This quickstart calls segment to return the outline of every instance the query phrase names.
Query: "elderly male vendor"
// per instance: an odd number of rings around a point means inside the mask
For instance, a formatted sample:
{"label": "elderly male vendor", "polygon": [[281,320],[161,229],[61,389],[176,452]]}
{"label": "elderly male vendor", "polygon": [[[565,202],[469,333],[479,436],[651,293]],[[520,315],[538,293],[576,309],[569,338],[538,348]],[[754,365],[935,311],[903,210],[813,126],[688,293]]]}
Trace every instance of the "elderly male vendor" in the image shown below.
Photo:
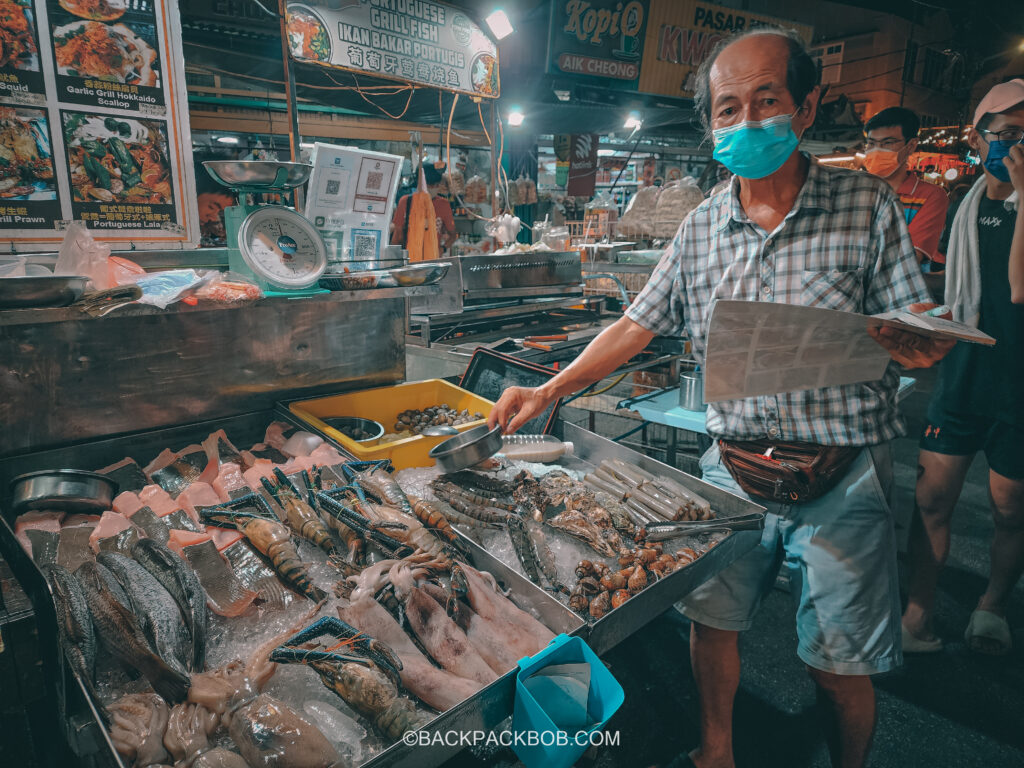
{"label": "elderly male vendor", "polygon": [[[622,318],[599,335],[569,367],[540,388],[509,388],[495,406],[489,421],[513,431],[539,413],[547,404],[603,378],[645,348],[656,334],[677,335],[685,329],[702,358],[712,304],[718,299],[781,302],[872,314],[929,301],[898,201],[887,183],[867,174],[818,165],[797,149],[799,138],[814,121],[818,99],[817,70],[799,38],[783,30],[762,28],[723,42],[700,68],[696,105],[714,140],[714,156],[736,175],[730,186],[704,202],[685,220],[643,292]],[[750,627],[761,600],[784,563],[797,601],[798,653],[816,684],[831,723],[827,736],[834,766],[864,766],[876,719],[871,677],[901,664],[900,619],[893,520],[886,499],[892,476],[889,442],[905,432],[895,404],[900,367],[929,367],[953,345],[887,329],[872,334],[894,360],[880,381],[714,403],[708,410],[707,429],[717,443],[700,459],[704,479],[741,496],[740,486],[723,458],[739,441],[759,441],[765,450],[793,448],[822,452],[833,471],[833,486],[817,497],[786,505],[758,498],[769,509],[761,545],[687,597],[684,612],[692,620],[691,657],[701,705],[701,744],[672,764],[716,768],[733,767],[731,714],[740,676],[737,633]]]}

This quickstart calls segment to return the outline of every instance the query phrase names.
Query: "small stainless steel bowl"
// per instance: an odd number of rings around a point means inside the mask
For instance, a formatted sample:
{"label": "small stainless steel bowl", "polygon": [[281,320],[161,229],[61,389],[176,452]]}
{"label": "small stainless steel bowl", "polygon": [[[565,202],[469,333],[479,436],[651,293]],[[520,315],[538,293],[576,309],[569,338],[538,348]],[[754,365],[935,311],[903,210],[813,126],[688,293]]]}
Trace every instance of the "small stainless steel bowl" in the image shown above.
{"label": "small stainless steel bowl", "polygon": [[[368,446],[376,445],[385,432],[384,426],[377,421],[359,417],[332,417],[323,419],[325,423],[361,445]],[[372,436],[361,440],[353,438],[349,435],[349,430],[361,430]]]}
{"label": "small stainless steel bowl", "polygon": [[84,276],[31,275],[25,276],[0,278],[0,309],[8,309],[69,306],[83,295],[89,278]]}
{"label": "small stainless steel bowl", "polygon": [[219,183],[227,187],[240,190],[263,191],[287,191],[306,183],[312,170],[312,165],[307,163],[270,161],[257,161],[225,160],[223,161],[204,161],[203,164],[209,174]]}
{"label": "small stainless steel bowl", "polygon": [[16,514],[34,510],[55,510],[69,512],[100,512],[111,509],[113,500],[118,490],[118,484],[107,476],[94,472],[70,469],[38,471],[21,475],[11,480],[12,508]]}
{"label": "small stainless steel bowl", "polygon": [[444,474],[453,473],[475,465],[491,457],[502,449],[502,433],[499,425],[490,430],[486,425],[480,425],[442,442],[430,450],[429,456],[435,460],[438,467]]}
{"label": "small stainless steel bowl", "polygon": [[451,262],[426,262],[389,270],[391,275],[401,287],[425,285],[438,282],[445,276],[451,266]]}

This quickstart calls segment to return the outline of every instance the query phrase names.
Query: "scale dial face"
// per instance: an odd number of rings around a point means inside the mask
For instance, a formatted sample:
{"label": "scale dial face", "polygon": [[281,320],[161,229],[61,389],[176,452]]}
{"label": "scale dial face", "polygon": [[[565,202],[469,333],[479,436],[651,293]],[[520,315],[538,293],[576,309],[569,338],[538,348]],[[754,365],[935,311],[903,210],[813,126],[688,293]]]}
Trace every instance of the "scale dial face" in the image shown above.
{"label": "scale dial face", "polygon": [[327,264],[326,248],[319,232],[308,220],[292,209],[275,206],[268,206],[256,210],[243,221],[238,234],[239,249],[245,262],[256,275],[273,285],[285,289],[302,289],[314,285],[324,272]]}

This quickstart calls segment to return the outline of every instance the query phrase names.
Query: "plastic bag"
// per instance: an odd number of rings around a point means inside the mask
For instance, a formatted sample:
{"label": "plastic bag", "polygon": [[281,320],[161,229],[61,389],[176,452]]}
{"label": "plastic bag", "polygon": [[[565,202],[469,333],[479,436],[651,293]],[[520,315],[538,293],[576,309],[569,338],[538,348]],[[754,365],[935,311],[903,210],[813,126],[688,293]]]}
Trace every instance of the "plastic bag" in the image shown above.
{"label": "plastic bag", "polygon": [[534,223],[532,230],[532,239],[534,243],[542,242],[544,236],[552,226],[549,215],[546,215],[543,221]]}
{"label": "plastic bag", "polygon": [[110,246],[97,242],[92,236],[83,222],[74,220],[68,228],[60,247],[54,273],[58,275],[73,276],[84,276],[90,278],[93,290],[104,290],[113,287],[108,267],[108,259],[110,255]]}
{"label": "plastic bag", "polygon": [[548,229],[541,238],[541,242],[552,250],[564,252],[571,250],[571,241],[569,228],[566,226],[553,226]]}
{"label": "plastic bag", "polygon": [[487,182],[479,175],[474,175],[466,182],[465,187],[464,201],[467,203],[478,204],[487,202]]}
{"label": "plastic bag", "polygon": [[218,273],[212,272],[202,275],[191,269],[180,269],[151,273],[136,277],[135,282],[143,291],[142,297],[138,299],[139,302],[163,308],[188,296],[207,283]]}
{"label": "plastic bag", "polygon": [[485,226],[485,230],[488,236],[495,237],[500,243],[510,243],[515,240],[521,228],[521,222],[519,218],[506,213],[488,220]]}
{"label": "plastic bag", "polygon": [[259,286],[239,274],[231,272],[213,272],[208,281],[195,291],[196,299],[228,303],[258,300],[264,295]]}
{"label": "plastic bag", "polygon": [[618,207],[609,190],[601,189],[591,201],[584,206],[584,234],[588,237],[602,237],[610,234],[610,224],[618,219]]}
{"label": "plastic bag", "polygon": [[656,217],[657,201],[662,189],[654,186],[647,186],[639,189],[630,200],[619,222],[618,229],[619,234],[632,236],[650,234],[653,228]]}
{"label": "plastic bag", "polygon": [[108,260],[108,276],[111,287],[136,283],[136,277],[146,274],[145,270],[141,266],[130,260],[122,257],[117,257],[111,256]]}
{"label": "plastic bag", "polygon": [[26,275],[26,260],[23,256],[8,256],[0,257],[0,277],[20,277]]}
{"label": "plastic bag", "polygon": [[509,207],[511,207],[522,204],[519,192],[519,187],[516,181],[513,180],[507,184],[507,202]]}
{"label": "plastic bag", "polygon": [[692,176],[683,179],[666,184],[658,198],[654,222],[650,235],[661,238],[673,238],[682,222],[705,198]]}
{"label": "plastic bag", "polygon": [[456,168],[445,175],[449,191],[453,194],[463,196],[466,190],[466,184],[464,176],[461,171]]}
{"label": "plastic bag", "polygon": [[516,181],[519,203],[521,205],[535,204],[537,202],[536,183],[522,174]]}

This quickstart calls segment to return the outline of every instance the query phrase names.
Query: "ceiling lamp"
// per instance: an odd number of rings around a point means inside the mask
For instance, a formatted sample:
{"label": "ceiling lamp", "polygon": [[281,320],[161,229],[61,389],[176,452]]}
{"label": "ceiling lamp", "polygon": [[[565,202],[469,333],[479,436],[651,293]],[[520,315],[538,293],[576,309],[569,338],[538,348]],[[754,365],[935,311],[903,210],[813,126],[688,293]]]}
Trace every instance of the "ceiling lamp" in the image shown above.
{"label": "ceiling lamp", "polygon": [[497,40],[501,40],[514,32],[514,29],[506,13],[502,10],[498,9],[486,17],[485,21]]}
{"label": "ceiling lamp", "polygon": [[236,145],[240,143],[240,138],[233,136],[220,136],[216,137],[216,141],[223,144],[227,144]]}
{"label": "ceiling lamp", "polygon": [[522,125],[525,116],[519,107],[513,107],[508,114],[508,122],[510,126],[517,127]]}
{"label": "ceiling lamp", "polygon": [[629,114],[623,125],[623,127],[634,131],[639,129],[642,125],[642,121],[638,112],[632,111]]}

